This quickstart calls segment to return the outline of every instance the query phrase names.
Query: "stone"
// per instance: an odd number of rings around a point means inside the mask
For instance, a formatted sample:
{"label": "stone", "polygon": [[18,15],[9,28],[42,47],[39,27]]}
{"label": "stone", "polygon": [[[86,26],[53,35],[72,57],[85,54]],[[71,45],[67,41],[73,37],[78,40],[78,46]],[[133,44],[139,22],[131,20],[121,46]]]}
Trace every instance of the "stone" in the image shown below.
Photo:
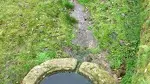
{"label": "stone", "polygon": [[75,70],[75,69],[77,65],[77,60],[73,58],[64,58],[62,59],[55,59],[49,60],[37,66],[36,66],[32,69],[30,71],[25,77],[22,82],[22,84],[35,84],[39,81],[41,77],[44,77],[44,75],[49,74],[51,74],[58,71],[63,71],[61,70],[66,71],[71,71]]}
{"label": "stone", "polygon": [[25,77],[22,82],[22,84],[38,84],[41,80],[42,79],[47,75],[49,74],[53,74],[60,71],[60,72],[63,71],[74,71],[83,75],[91,80],[93,84],[116,84],[116,80],[109,74],[110,73],[106,71],[102,68],[98,66],[98,64],[88,62],[84,62],[80,65],[78,67],[77,62],[77,60],[73,58],[64,58],[60,59],[55,59],[49,60],[41,64],[36,66],[32,69],[29,72]]}
{"label": "stone", "polygon": [[106,71],[105,70],[100,68],[97,64],[88,62],[83,62],[80,66],[78,72],[84,75],[90,79],[93,83],[94,84],[116,84],[116,82],[114,78]]}
{"label": "stone", "polygon": [[88,56],[84,57],[84,61],[98,64],[100,68],[102,68],[107,71],[111,74],[112,74],[111,67],[110,69],[110,64],[107,59],[106,57],[108,56],[108,51],[101,51],[101,53],[97,54],[89,54]]}

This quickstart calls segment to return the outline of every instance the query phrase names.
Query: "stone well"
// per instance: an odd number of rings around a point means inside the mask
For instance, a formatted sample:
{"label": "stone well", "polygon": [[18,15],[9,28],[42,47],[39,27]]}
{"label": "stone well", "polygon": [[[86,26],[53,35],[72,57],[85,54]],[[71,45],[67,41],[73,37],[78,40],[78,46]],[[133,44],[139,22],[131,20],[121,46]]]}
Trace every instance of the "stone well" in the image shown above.
{"label": "stone well", "polygon": [[39,65],[34,67],[34,68],[29,71],[29,72],[25,77],[22,82],[22,84],[38,84],[42,78],[43,79],[47,74],[53,74],[57,72],[67,71],[76,72],[84,76],[85,76],[91,80],[93,84],[116,84],[115,79],[107,72],[103,69],[102,69],[96,64],[88,62],[84,62],[80,64],[79,64],[77,60],[73,58],[63,58],[61,59],[55,59],[49,60]]}

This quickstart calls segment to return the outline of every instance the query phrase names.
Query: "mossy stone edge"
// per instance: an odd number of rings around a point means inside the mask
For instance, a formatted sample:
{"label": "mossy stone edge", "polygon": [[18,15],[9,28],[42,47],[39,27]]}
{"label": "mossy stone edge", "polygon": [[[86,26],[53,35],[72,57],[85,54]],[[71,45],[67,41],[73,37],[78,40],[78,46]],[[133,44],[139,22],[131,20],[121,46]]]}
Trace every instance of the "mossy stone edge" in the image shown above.
{"label": "mossy stone edge", "polygon": [[116,84],[116,82],[114,78],[106,71],[105,70],[100,68],[97,64],[88,62],[83,62],[80,67],[78,71],[80,73],[86,76],[88,76],[88,77],[93,83],[94,84]]}
{"label": "mossy stone edge", "polygon": [[72,71],[76,68],[77,64],[77,60],[72,58],[65,58],[61,59],[55,59],[49,60],[39,65],[34,67],[34,68],[30,70],[28,74],[27,74],[23,80],[22,84],[36,84],[39,79],[40,77],[41,79],[41,75],[42,77],[45,73],[49,73],[50,74],[54,72],[63,70],[68,71]]}
{"label": "mossy stone edge", "polygon": [[[25,77],[22,82],[22,84],[37,84],[37,81],[47,73],[49,74],[53,74],[54,72],[63,71],[75,71],[75,70],[78,64],[77,59],[71,58],[63,58],[59,59],[55,59],[49,60],[41,64],[36,66],[32,69],[29,72]],[[115,79],[107,72],[102,69],[96,64],[88,62],[84,62],[79,66],[78,70],[76,70],[78,73],[82,74],[87,77],[95,84],[116,84]]]}

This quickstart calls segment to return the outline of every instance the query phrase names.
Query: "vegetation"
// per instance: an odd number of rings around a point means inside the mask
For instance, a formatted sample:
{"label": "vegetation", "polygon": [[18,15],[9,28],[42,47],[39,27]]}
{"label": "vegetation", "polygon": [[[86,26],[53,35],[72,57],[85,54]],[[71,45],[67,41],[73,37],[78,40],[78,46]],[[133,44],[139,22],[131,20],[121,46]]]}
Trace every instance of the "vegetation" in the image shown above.
{"label": "vegetation", "polygon": [[[32,67],[50,59],[62,57],[66,57],[68,56],[63,50],[63,46],[71,46],[77,50],[79,49],[79,46],[72,45],[71,41],[74,36],[72,32],[73,30],[73,24],[78,22],[74,18],[69,16],[70,10],[74,8],[74,5],[67,0],[22,0],[24,1],[18,0],[0,0],[0,84],[20,84],[23,78]],[[107,50],[109,53],[108,59],[110,63],[113,70],[118,70],[124,62],[126,70],[125,76],[121,79],[121,84],[150,84],[150,64],[149,60],[150,52],[150,17],[149,12],[150,4],[150,0],[77,0],[82,4],[88,8],[91,14],[92,24],[88,29],[94,31],[94,34],[98,41],[99,47],[94,49],[88,49],[93,53],[97,53],[101,50]]]}
{"label": "vegetation", "polygon": [[[89,10],[91,14],[92,18],[91,18],[93,22],[92,29],[93,30],[95,35],[98,40],[99,44],[101,50],[108,50],[110,57],[109,55],[108,59],[110,62],[111,66],[114,70],[118,70],[122,65],[123,64],[125,64],[126,68],[126,74],[123,78],[121,82],[123,84],[131,84],[132,80],[133,73],[135,72],[135,67],[138,61],[139,62],[148,62],[148,55],[141,60],[136,57],[138,49],[138,47],[140,43],[140,31],[144,21],[147,15],[147,13],[149,9],[145,10],[144,9],[144,8],[147,4],[143,0],[107,0],[109,1],[101,0],[78,0],[81,4],[85,5]],[[132,84],[136,84],[138,83],[134,83]],[[147,83],[143,83],[141,84],[145,84]],[[147,60],[147,61],[145,60],[146,58]]]}
{"label": "vegetation", "polygon": [[63,0],[63,5],[68,9],[73,9],[74,7],[73,3],[71,3],[67,0]]}
{"label": "vegetation", "polygon": [[71,41],[73,37],[72,33],[73,23],[76,22],[75,19],[69,16],[69,10],[73,8],[72,4],[66,0],[44,0],[46,1],[40,0],[26,0],[22,1],[18,0],[0,0],[0,74],[0,84],[20,84],[20,83],[23,78],[32,67],[46,60],[58,57],[66,57],[67,55],[63,53],[62,47],[71,45]]}
{"label": "vegetation", "polygon": [[80,4],[84,4],[89,2],[89,0],[77,0]]}
{"label": "vegetation", "polygon": [[149,13],[150,7],[150,0],[146,0],[142,3],[145,5],[144,11],[148,12],[147,13],[147,15],[143,25],[142,26],[141,30],[140,41],[139,50],[137,54],[137,58],[136,69],[135,74],[134,74],[132,83],[135,84],[150,84],[150,79],[149,81],[150,73],[150,56],[149,58],[150,54],[150,11]]}

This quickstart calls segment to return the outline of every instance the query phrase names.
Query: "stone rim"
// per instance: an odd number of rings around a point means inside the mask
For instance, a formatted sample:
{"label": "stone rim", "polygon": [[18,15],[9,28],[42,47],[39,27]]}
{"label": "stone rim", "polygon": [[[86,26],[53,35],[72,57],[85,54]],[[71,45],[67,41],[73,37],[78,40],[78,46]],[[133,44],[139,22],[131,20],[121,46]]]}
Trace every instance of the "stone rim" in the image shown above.
{"label": "stone rim", "polygon": [[[36,66],[32,69],[29,72],[25,77],[22,82],[22,84],[39,84],[39,83],[45,76],[54,74],[60,72],[76,72],[81,75],[88,79],[93,84],[116,84],[116,82],[114,78],[106,71],[105,70],[100,68],[97,64],[88,62],[84,62],[80,64],[79,65],[77,59],[71,58],[62,58],[60,59],[55,59],[49,60],[41,64]],[[105,80],[108,79],[110,80]]]}
{"label": "stone rim", "polygon": [[[116,84],[116,82],[114,78],[106,71],[98,66],[97,64],[88,62],[83,62],[80,66],[78,70],[79,73],[82,74],[87,77],[91,80],[93,84]],[[107,82],[106,80],[106,76],[109,80]],[[103,75],[105,77],[99,76],[103,74]]]}
{"label": "stone rim", "polygon": [[22,82],[22,84],[37,84],[37,83],[40,79],[42,77],[46,74],[52,74],[53,72],[62,71],[62,70],[65,71],[72,71],[76,69],[77,64],[77,60],[73,58],[64,58],[62,59],[55,59],[49,60],[41,64],[36,66],[29,71],[29,72],[25,77]]}

